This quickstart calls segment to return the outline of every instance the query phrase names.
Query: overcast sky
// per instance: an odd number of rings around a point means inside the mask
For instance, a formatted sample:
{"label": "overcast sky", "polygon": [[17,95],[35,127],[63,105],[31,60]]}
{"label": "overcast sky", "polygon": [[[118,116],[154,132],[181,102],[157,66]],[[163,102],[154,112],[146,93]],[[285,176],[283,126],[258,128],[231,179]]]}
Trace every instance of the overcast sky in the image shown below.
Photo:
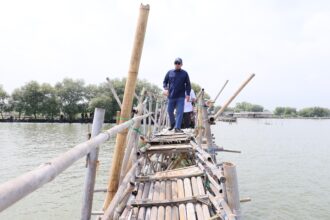
{"label": "overcast sky", "polygon": [[139,79],[145,79],[160,86],[167,71],[172,68],[175,57],[181,57],[183,61],[183,68],[188,71],[191,81],[200,84],[213,98],[228,78],[229,83],[216,104],[223,104],[230,96],[251,73],[255,73],[256,77],[247,86],[233,103],[244,101],[262,105],[271,110],[278,106],[304,107],[319,106],[330,108],[330,0],[266,0],[154,0],[144,1],[122,0],[93,1],[77,0],[58,0],[54,1],[44,0],[0,0],[0,82],[8,93],[32,80],[54,84],[66,77],[83,80],[88,84],[98,84],[104,82],[106,77],[115,78],[126,77],[128,68],[140,3],[150,4],[150,11],[139,74]]}

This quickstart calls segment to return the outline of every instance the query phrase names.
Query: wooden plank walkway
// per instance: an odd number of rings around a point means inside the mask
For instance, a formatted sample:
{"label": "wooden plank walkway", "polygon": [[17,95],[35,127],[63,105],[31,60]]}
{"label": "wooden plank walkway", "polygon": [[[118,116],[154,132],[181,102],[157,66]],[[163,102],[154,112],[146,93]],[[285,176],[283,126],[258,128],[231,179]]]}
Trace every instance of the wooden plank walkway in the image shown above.
{"label": "wooden plank walkway", "polygon": [[[189,131],[186,133],[181,133],[167,132],[155,135],[152,139],[148,141],[149,146],[143,154],[147,159],[148,163],[146,163],[141,172],[135,179],[137,191],[130,199],[125,209],[122,213],[120,219],[133,219],[146,220],[151,219],[168,220],[173,219],[202,220],[210,219],[211,216],[216,214],[211,205],[210,194],[212,189],[217,191],[217,196],[223,198],[222,192],[220,192],[220,186],[216,180],[210,174],[205,173],[207,171],[196,156],[196,152],[203,150],[197,149],[197,145],[193,143],[193,137]],[[221,173],[220,168],[216,171]],[[214,164],[213,168],[217,169]],[[208,185],[216,185],[211,187]]]}

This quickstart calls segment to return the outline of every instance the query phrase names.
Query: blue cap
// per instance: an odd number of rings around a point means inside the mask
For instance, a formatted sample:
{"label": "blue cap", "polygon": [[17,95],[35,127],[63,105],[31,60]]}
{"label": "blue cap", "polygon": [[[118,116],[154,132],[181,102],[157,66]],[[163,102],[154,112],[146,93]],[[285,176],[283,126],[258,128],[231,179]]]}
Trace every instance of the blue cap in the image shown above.
{"label": "blue cap", "polygon": [[175,59],[174,63],[178,62],[178,63],[182,64],[182,59],[178,57],[178,58]]}

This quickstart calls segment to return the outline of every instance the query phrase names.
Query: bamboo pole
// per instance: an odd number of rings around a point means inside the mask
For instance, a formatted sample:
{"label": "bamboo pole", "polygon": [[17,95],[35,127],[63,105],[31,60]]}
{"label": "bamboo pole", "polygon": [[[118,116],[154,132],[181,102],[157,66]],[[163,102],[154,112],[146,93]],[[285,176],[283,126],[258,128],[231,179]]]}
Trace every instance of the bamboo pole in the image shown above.
{"label": "bamboo pole", "polygon": [[[142,199],[144,188],[145,183],[140,183],[138,188],[138,192],[134,200],[138,200]],[[133,208],[132,218],[136,218],[138,214],[138,207],[134,207],[136,208]]]}
{"label": "bamboo pole", "polygon": [[[150,188],[151,183],[149,182],[145,183],[145,185],[143,191],[142,199],[144,199],[148,198],[148,196]],[[145,219],[145,215],[146,209],[145,207],[141,207],[140,209],[139,207],[138,214],[138,219]]]}
{"label": "bamboo pole", "polygon": [[[133,152],[134,150],[136,154],[136,149],[135,149],[138,143],[139,136],[138,132],[140,129],[141,125],[141,121],[136,121],[134,124],[133,128],[130,130],[130,134],[128,137],[128,141],[127,146],[125,150],[125,155],[124,153],[123,161],[120,173],[120,181],[119,181],[120,183],[130,168],[132,164],[128,162],[130,161],[132,162],[132,160],[129,160],[130,159]],[[142,115],[143,111],[142,112],[144,104],[143,103],[139,103],[137,108],[137,112],[136,116],[138,116]],[[133,162],[137,162],[135,161],[133,161]]]}
{"label": "bamboo pole", "polygon": [[[166,187],[165,192],[166,190],[165,199],[168,200],[172,200],[172,182],[171,180],[167,180],[166,183]],[[165,220],[171,220],[172,218],[172,210],[171,206],[166,206],[165,211]]]}
{"label": "bamboo pole", "polygon": [[[172,199],[174,200],[178,198],[178,192],[177,181],[175,180],[173,181],[172,182]],[[172,213],[172,220],[178,220],[179,218],[179,211],[177,206],[173,206],[171,211]]]}
{"label": "bamboo pole", "polygon": [[218,98],[226,86],[229,80],[226,80],[225,84],[223,86],[213,101],[215,103]]}
{"label": "bamboo pole", "polygon": [[252,79],[255,75],[256,74],[251,74],[246,81],[244,81],[242,85],[239,88],[234,94],[234,95],[230,97],[230,98],[218,111],[212,118],[212,119],[209,120],[214,121],[224,112],[224,111],[229,105],[236,97],[241,91]]}
{"label": "bamboo pole", "polygon": [[[202,178],[201,177],[197,177],[196,179],[197,183],[198,191],[200,195],[204,195],[205,194],[205,190],[203,184]],[[202,208],[204,219],[207,220],[205,219],[210,219],[210,213],[207,205],[206,204],[202,204]]]}
{"label": "bamboo pole", "polygon": [[112,93],[114,97],[117,102],[117,105],[118,103],[120,110],[122,106],[122,104],[112,83],[108,77],[105,79],[107,80]]}
{"label": "bamboo pole", "polygon": [[[122,105],[121,118],[120,122],[122,123],[127,120],[131,116],[131,112],[135,90],[137,77],[141,58],[147,23],[149,11],[149,5],[145,5],[141,4],[139,17],[136,31],[134,44],[131,57],[127,80],[126,82],[124,95]],[[108,183],[108,192],[104,202],[103,209],[104,210],[108,207],[112,199],[116,192],[118,187],[120,171],[125,148],[125,142],[127,134],[127,129],[117,135],[115,148],[111,166],[110,177]]]}
{"label": "bamboo pole", "polygon": [[160,99],[156,98],[156,103],[154,117],[155,120],[154,121],[153,133],[156,133],[154,132],[158,131],[158,125],[157,123],[158,119],[157,121],[158,114],[159,100]]}
{"label": "bamboo pole", "polygon": [[[91,218],[91,214],[93,201],[93,197],[95,182],[97,163],[98,161],[99,147],[95,147],[97,148],[91,150],[87,157],[88,158],[87,165],[87,172],[85,182],[83,198],[83,203],[81,213],[81,219],[84,220],[88,220]],[[104,109],[96,108],[94,112],[94,116],[93,120],[91,137],[95,137],[96,136],[100,133],[103,123],[104,119],[105,111]]]}
{"label": "bamboo pole", "polygon": [[88,154],[91,150],[95,148],[99,145],[110,139],[110,137],[114,135],[132,125],[136,120],[140,120],[149,115],[144,115],[132,119],[122,124],[113,127],[107,131],[103,132],[87,141],[79,144],[63,154],[55,158],[48,162],[43,164],[39,167],[16,178],[8,181],[0,185],[0,212],[2,211],[16,202],[45,184],[53,180],[57,176],[69,167],[75,162]]}
{"label": "bamboo pole", "polygon": [[[158,181],[156,181],[154,185],[154,189],[153,198],[152,200],[154,201],[158,201],[160,196],[160,182]],[[158,207],[156,206],[152,206],[151,209],[150,219],[157,219],[157,217]]]}
{"label": "bamboo pole", "polygon": [[214,162],[216,162],[216,156],[214,150],[212,153],[213,146],[213,142],[211,130],[210,125],[208,118],[208,114],[207,109],[205,105],[205,103],[202,95],[201,100],[202,98],[201,102],[202,106],[201,106],[203,122],[203,126],[205,130],[204,136],[206,137],[208,150],[211,154],[211,156]]}
{"label": "bamboo pole", "polygon": [[[185,196],[184,188],[184,184],[182,179],[178,179],[177,181],[178,193],[178,197],[179,199],[183,199]],[[180,204],[179,207],[179,216],[180,220],[186,220],[187,218],[186,208],[185,204]]]}
{"label": "bamboo pole", "polygon": [[130,184],[131,178],[132,180],[135,176],[135,171],[142,161],[142,157],[138,162],[133,165],[130,170],[126,175],[121,184],[117,192],[113,198],[107,209],[106,209],[102,218],[102,220],[108,220],[112,219],[116,208],[123,198],[125,196],[124,193],[127,189],[129,187],[128,184]]}
{"label": "bamboo pole", "polygon": [[120,116],[121,112],[120,111],[116,111],[116,124],[119,125],[120,123]]}
{"label": "bamboo pole", "polygon": [[[147,135],[146,135],[149,139],[151,136],[151,132],[152,134],[151,129],[151,124],[152,124],[151,120],[152,116],[150,114],[150,117],[148,119],[148,124]],[[152,112],[152,104],[153,100],[151,94],[149,96],[149,109],[148,111],[149,113]]]}
{"label": "bamboo pole", "polygon": [[126,207],[128,201],[132,195],[133,192],[135,188],[135,185],[132,181],[125,189],[122,194],[121,192],[122,198],[117,202],[116,207],[113,214],[113,220],[118,220],[120,216],[123,212]]}
{"label": "bamboo pole", "polygon": [[203,125],[203,102],[204,94],[204,90],[203,88],[199,94],[198,104],[197,121],[197,130],[198,134],[197,141],[199,147],[202,148],[202,141],[204,128]]}
{"label": "bamboo pole", "polygon": [[[196,177],[192,177],[191,180],[192,189],[193,193],[193,196],[196,197],[202,195],[199,192],[198,188],[197,181]],[[204,218],[203,211],[202,207],[200,203],[196,203],[195,206],[196,213],[197,217],[198,220],[203,220]]]}
{"label": "bamboo pole", "polygon": [[[192,197],[193,194],[192,191],[191,181],[190,178],[184,178],[184,183],[185,197]],[[186,206],[187,216],[187,220],[196,220],[195,213],[195,209],[193,204],[191,203],[187,203]]]}
{"label": "bamboo pole", "polygon": [[[147,132],[147,119],[145,119],[147,118],[143,119],[143,136],[146,136]],[[144,114],[147,112],[146,106],[145,105],[143,110]]]}
{"label": "bamboo pole", "polygon": [[[165,200],[166,196],[166,181],[162,181],[160,184],[160,188],[159,201],[161,201]],[[157,220],[164,220],[165,218],[165,208],[164,206],[160,206],[158,207]]]}
{"label": "bamboo pole", "polygon": [[[150,186],[148,198],[151,202],[153,200],[154,188],[155,182],[152,182]],[[148,207],[146,210],[145,220],[153,220],[150,218],[151,214],[151,207]]]}
{"label": "bamboo pole", "polygon": [[226,178],[226,188],[228,204],[231,209],[236,216],[236,220],[240,220],[242,219],[241,215],[240,204],[239,192],[238,187],[237,175],[236,170],[236,166],[233,164],[228,162],[224,162],[223,164],[224,174]]}

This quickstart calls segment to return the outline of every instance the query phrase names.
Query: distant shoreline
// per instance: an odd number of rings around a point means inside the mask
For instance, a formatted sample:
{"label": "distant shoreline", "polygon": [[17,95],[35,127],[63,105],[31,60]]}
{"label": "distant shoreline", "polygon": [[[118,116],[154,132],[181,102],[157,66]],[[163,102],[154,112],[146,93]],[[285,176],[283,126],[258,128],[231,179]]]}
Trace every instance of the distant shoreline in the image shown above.
{"label": "distant shoreline", "polygon": [[[92,123],[92,119],[83,119],[69,120],[63,119],[63,120],[39,119],[4,119],[0,119],[0,123],[78,123],[85,124]],[[105,120],[104,123],[116,123],[116,121],[114,120]]]}
{"label": "distant shoreline", "polygon": [[[85,124],[92,123],[92,119],[78,119],[70,121],[68,120],[62,120],[38,119],[19,119],[21,120],[13,119],[0,119],[0,123],[62,123],[67,124],[76,123]],[[294,119],[313,120],[330,120],[330,117],[235,117],[238,119]],[[116,123],[116,120],[105,120],[104,123]],[[230,118],[232,117],[227,117]]]}
{"label": "distant shoreline", "polygon": [[279,117],[273,116],[271,117],[223,117],[226,119],[236,118],[237,119],[298,119],[315,120],[329,120],[330,118],[330,117]]}

